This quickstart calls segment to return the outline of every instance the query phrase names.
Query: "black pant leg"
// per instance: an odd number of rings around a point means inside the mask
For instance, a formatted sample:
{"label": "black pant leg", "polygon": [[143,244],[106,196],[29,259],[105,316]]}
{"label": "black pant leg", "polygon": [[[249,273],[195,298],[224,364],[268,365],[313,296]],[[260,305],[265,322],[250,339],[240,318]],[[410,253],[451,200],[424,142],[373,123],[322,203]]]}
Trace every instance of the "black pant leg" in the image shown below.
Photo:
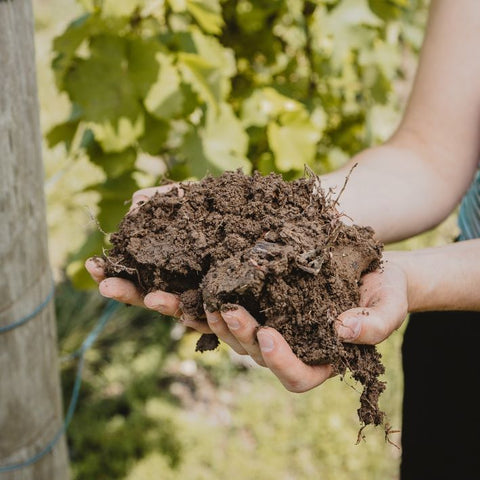
{"label": "black pant leg", "polygon": [[480,480],[480,396],[478,392],[479,368],[480,312],[428,312],[411,315],[406,329],[402,347],[404,379],[401,480]]}

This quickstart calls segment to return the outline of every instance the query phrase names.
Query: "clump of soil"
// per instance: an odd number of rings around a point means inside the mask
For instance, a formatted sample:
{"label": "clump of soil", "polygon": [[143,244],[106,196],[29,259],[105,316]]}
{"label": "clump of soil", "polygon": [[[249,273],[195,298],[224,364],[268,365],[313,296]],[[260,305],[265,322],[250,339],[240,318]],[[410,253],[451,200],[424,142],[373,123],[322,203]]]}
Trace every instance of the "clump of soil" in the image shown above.
{"label": "clump of soil", "polygon": [[[363,387],[358,414],[361,423],[379,425],[384,421],[384,413],[379,409],[378,400],[386,384],[378,379],[385,370],[375,346],[342,343],[333,326],[339,314],[358,305],[360,279],[362,275],[380,267],[383,245],[375,240],[373,229],[363,226],[348,226],[343,223],[332,192],[323,192],[317,176],[310,174],[298,180],[287,182],[278,175],[246,175],[240,171],[225,173],[217,177],[209,176],[198,182],[174,186],[170,192],[155,195],[137,210],[125,216],[116,232],[111,235],[112,248],[106,255],[106,275],[128,278],[145,294],[158,289],[179,294],[183,313],[204,319],[203,304],[210,311],[228,309],[237,304],[244,306],[261,324],[273,327],[281,333],[299,358],[309,365],[331,363],[337,373],[344,375],[348,370]],[[216,348],[218,340],[214,334],[200,336],[196,349],[202,351]]]}

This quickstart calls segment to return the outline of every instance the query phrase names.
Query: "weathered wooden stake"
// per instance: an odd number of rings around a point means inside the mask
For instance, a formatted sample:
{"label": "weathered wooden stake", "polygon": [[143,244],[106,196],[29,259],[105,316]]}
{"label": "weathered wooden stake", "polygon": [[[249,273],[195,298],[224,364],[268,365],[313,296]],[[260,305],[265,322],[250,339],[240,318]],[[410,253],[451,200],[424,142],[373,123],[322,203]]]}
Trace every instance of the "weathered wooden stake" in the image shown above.
{"label": "weathered wooden stake", "polygon": [[[39,120],[34,44],[34,26],[31,0],[0,0],[0,328],[27,315],[48,296],[52,283],[47,247],[47,237]],[[42,312],[23,326],[0,335],[0,466],[22,462],[38,452],[49,443],[61,426],[63,419],[57,356],[57,341],[54,308],[52,300]],[[66,480],[70,479],[65,438],[63,437],[52,451],[31,466],[7,473],[0,473],[0,480]]]}

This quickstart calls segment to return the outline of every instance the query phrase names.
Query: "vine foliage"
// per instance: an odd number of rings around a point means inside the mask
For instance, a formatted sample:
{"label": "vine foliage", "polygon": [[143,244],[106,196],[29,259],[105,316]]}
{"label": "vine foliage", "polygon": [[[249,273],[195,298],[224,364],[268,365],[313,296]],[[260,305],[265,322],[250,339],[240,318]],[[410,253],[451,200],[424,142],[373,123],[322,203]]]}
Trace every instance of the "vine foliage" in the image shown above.
{"label": "vine foliage", "polygon": [[[72,161],[84,155],[102,170],[104,181],[88,186],[99,194],[97,218],[102,230],[112,232],[126,211],[125,202],[142,182],[153,186],[165,177],[174,180],[192,179],[236,168],[264,173],[281,172],[286,180],[300,176],[307,165],[319,174],[335,168],[357,151],[382,139],[382,127],[394,121],[400,106],[396,87],[404,75],[405,58],[417,52],[422,38],[425,0],[79,0],[85,13],[71,22],[64,32],[55,38],[53,67],[58,90],[67,94],[71,102],[71,115],[46,133],[50,148],[63,143]],[[86,286],[82,260],[106,247],[105,235],[95,229],[72,259],[72,276],[79,286]]]}

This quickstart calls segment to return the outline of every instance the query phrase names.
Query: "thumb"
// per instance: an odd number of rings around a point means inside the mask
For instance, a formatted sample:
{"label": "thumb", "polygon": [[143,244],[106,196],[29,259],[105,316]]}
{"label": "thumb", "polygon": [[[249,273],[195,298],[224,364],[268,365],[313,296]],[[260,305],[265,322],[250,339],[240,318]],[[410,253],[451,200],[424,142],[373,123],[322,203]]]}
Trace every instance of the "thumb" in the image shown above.
{"label": "thumb", "polygon": [[367,344],[374,345],[379,343],[386,339],[389,335],[401,325],[407,314],[406,309],[387,301],[384,299],[378,302],[374,307],[360,307],[351,309],[341,314],[338,318],[336,325],[337,333],[342,341],[358,344]]}

